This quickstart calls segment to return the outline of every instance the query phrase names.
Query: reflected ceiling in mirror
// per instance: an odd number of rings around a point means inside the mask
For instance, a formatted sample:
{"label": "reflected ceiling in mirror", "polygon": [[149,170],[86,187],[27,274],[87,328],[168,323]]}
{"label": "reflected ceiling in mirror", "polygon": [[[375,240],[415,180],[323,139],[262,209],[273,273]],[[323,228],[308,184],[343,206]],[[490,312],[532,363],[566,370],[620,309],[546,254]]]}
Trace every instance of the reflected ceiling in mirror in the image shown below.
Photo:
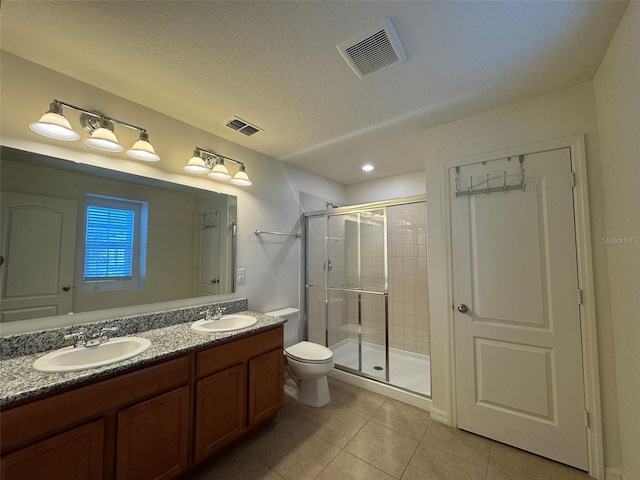
{"label": "reflected ceiling in mirror", "polygon": [[2,321],[6,322],[76,312],[83,312],[234,292],[235,247],[235,227],[237,220],[237,198],[231,196],[31,153],[2,146],[1,152],[2,228],[1,253],[5,260],[2,266]]}

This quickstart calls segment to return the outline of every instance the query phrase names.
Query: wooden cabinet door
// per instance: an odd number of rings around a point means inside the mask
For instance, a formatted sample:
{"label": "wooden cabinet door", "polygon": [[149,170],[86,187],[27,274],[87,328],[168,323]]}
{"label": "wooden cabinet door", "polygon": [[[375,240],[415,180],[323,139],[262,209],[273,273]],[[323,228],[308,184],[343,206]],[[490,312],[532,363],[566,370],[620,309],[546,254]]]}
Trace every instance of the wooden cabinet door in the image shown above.
{"label": "wooden cabinet door", "polygon": [[32,480],[36,479],[59,480],[98,480],[102,479],[104,432],[104,420],[99,420],[51,437],[25,448],[16,451],[4,457],[1,463],[1,479],[6,480]]}
{"label": "wooden cabinet door", "polygon": [[197,462],[212,454],[242,434],[245,430],[244,425],[246,402],[245,396],[246,388],[245,364],[239,364],[199,380],[196,384],[195,429],[195,461]]}
{"label": "wooden cabinet door", "polygon": [[167,479],[177,477],[187,466],[189,399],[188,387],[182,387],[120,411],[118,415],[117,436],[116,479]]}
{"label": "wooden cabinet door", "polygon": [[248,417],[248,425],[250,428],[267,420],[276,414],[279,409],[283,407],[283,383],[284,357],[281,349],[277,349],[254,358],[249,361],[249,394]]}

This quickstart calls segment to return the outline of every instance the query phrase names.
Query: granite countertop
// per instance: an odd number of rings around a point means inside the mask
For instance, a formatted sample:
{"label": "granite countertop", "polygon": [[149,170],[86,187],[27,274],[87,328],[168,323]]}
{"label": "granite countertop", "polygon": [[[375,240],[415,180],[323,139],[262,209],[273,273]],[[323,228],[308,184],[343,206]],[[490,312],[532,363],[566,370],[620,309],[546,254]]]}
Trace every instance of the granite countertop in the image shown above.
{"label": "granite countertop", "polygon": [[152,342],[151,346],[140,355],[117,363],[97,368],[74,372],[55,373],[39,372],[31,368],[34,361],[49,351],[10,358],[0,361],[1,380],[0,385],[0,405],[4,405],[50,391],[142,365],[198,348],[217,344],[231,339],[266,330],[285,323],[285,319],[250,311],[243,311],[237,313],[255,316],[258,320],[256,324],[242,329],[228,332],[202,332],[193,330],[189,322],[138,332],[131,335],[148,339]]}

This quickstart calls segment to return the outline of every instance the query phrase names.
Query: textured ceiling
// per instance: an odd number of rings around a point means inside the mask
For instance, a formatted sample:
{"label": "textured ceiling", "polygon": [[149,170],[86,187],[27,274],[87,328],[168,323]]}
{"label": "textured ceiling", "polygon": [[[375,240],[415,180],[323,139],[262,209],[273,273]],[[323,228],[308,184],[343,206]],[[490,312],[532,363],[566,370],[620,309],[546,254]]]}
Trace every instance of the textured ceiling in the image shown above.
{"label": "textured ceiling", "polygon": [[[627,2],[580,1],[512,2],[244,1],[4,1],[0,12],[2,49],[263,153],[297,165],[344,184],[424,169],[420,132],[426,128],[548,92],[591,81],[626,8]],[[341,58],[335,46],[386,17],[392,20],[407,54],[408,60],[360,81]],[[234,114],[266,130],[249,138],[223,126]],[[367,161],[377,166],[372,174],[363,174],[359,167]]]}

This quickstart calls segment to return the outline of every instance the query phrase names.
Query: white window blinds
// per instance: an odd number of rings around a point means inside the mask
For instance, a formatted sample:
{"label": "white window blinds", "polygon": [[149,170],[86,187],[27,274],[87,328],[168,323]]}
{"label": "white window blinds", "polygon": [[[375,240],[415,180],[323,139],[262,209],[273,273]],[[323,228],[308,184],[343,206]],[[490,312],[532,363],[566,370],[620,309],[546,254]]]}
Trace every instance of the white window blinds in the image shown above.
{"label": "white window blinds", "polygon": [[84,281],[114,280],[126,280],[132,278],[133,272],[135,217],[135,209],[128,209],[124,207],[110,207],[88,204],[87,208],[86,239]]}

